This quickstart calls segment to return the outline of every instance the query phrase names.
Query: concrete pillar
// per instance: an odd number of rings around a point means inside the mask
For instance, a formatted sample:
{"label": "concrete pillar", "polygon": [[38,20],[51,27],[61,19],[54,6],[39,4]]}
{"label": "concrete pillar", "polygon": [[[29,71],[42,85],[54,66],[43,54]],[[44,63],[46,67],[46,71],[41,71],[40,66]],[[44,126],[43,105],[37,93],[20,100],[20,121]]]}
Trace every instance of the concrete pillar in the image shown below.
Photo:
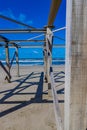
{"label": "concrete pillar", "polygon": [[67,21],[66,41],[66,58],[65,75],[65,126],[64,130],[87,130],[87,0],[67,0]]}

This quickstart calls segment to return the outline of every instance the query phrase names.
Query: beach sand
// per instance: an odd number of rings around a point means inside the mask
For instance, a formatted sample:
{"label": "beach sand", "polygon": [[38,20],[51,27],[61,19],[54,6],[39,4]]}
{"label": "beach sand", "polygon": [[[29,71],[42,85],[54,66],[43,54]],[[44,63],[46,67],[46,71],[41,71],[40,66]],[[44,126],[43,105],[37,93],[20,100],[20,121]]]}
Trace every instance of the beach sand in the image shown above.
{"label": "beach sand", "polygon": [[[12,76],[11,83],[7,83],[5,80],[4,82],[5,74],[1,68],[0,69],[0,100],[1,98],[0,105],[0,130],[57,130],[56,125],[55,115],[54,113],[53,100],[51,96],[49,99],[48,92],[48,88],[46,83],[44,83],[43,78],[43,69],[45,69],[41,66],[33,66],[27,67],[21,66],[20,69],[20,77],[17,77],[16,67],[12,67],[11,74]],[[64,116],[64,75],[64,65],[60,66],[54,66],[54,75],[56,83],[55,83],[59,101],[60,105],[62,119]]]}

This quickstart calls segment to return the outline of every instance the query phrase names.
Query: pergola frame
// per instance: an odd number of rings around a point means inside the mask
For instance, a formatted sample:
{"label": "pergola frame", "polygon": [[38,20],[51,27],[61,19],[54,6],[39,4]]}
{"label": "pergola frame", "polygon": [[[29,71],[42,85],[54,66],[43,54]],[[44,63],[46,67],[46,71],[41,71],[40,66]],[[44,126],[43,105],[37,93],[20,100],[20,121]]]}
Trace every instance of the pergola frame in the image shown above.
{"label": "pergola frame", "polygon": [[[16,43],[23,42],[44,42],[43,50],[44,54],[44,77],[46,81],[48,84],[48,95],[51,96],[51,94],[50,90],[52,89],[52,94],[54,98],[54,109],[56,118],[57,130],[63,130],[63,126],[61,117],[59,111],[59,105],[57,105],[58,110],[56,109],[55,94],[56,94],[54,90],[55,90],[54,79],[52,67],[52,56],[53,40],[53,34],[52,30],[54,26],[53,25],[55,19],[59,8],[62,0],[52,0],[52,2],[49,16],[48,21],[48,22],[47,26],[43,29],[37,29],[35,28],[20,22],[4,16],[0,15],[0,18],[2,18],[6,20],[11,20],[9,21],[14,22],[21,25],[28,27],[28,29],[17,29],[9,30],[11,29],[0,30],[1,35],[2,34],[6,34],[9,33],[7,34],[18,33],[44,33],[45,37],[45,41],[44,39],[40,40],[28,39],[30,40],[9,40],[6,38],[2,36],[1,37],[0,42],[5,42],[6,52],[6,58],[7,70],[10,75],[10,71],[9,54],[9,46],[10,44],[16,47],[16,57],[18,71],[17,72],[18,76],[19,74],[19,69],[18,52],[18,44]],[[12,77],[7,77],[7,78],[10,83],[10,78]],[[17,44],[14,44],[15,43]]]}
{"label": "pergola frame", "polygon": [[[18,71],[17,75],[18,74],[19,75],[18,53],[18,42],[42,42],[44,43],[43,47],[44,57],[44,78],[47,83],[48,87],[48,99],[51,95],[53,97],[53,101],[55,116],[56,120],[57,130],[87,130],[87,0],[65,0],[67,1],[67,5],[66,26],[66,43],[67,41],[66,48],[66,54],[65,75],[65,92],[64,113],[64,124],[61,117],[61,113],[59,105],[59,101],[57,98],[57,94],[55,84],[53,71],[52,64],[52,57],[53,39],[53,35],[54,31],[52,31],[54,23],[55,18],[56,16],[62,0],[52,0],[52,2],[48,20],[48,22],[47,26],[42,29],[37,29],[26,24],[12,19],[5,16],[0,15],[0,18],[2,18],[6,20],[11,20],[9,21],[14,22],[23,26],[27,27],[27,29],[15,29],[11,30],[11,29],[0,30],[0,34],[25,33],[45,33],[40,36],[45,36],[44,39],[40,39],[36,40],[33,38],[26,40],[9,40],[1,35],[1,38],[0,42],[5,42],[5,45],[4,45],[0,43],[0,47],[5,46],[6,50],[6,62],[7,68],[3,65],[1,61],[0,62],[1,67],[3,68],[7,75],[6,78],[7,79],[9,83],[11,78],[10,72],[10,68],[11,68],[9,61],[9,47],[16,47],[16,59]],[[62,28],[55,31],[58,31],[64,29],[65,27]],[[34,37],[39,39],[39,36]],[[65,47],[65,44],[60,46]],[[50,89],[51,91],[52,89],[52,95],[51,93]],[[13,57],[12,62],[14,58],[15,57]]]}

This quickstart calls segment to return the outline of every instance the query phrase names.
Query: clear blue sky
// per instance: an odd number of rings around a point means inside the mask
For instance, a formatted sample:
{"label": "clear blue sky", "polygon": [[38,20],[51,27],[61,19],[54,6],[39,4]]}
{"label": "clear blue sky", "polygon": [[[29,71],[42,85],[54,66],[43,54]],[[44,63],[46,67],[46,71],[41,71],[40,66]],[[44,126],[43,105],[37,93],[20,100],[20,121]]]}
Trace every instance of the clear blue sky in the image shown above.
{"label": "clear blue sky", "polygon": [[[49,13],[50,10],[51,0],[0,0],[0,14],[7,16],[14,19],[25,23],[35,27],[38,28],[42,28],[46,25],[47,25]],[[66,9],[66,0],[62,0],[62,2],[58,13],[54,23],[55,29],[60,28],[65,26]],[[17,28],[23,28],[23,27],[16,24],[10,22],[6,20],[2,20],[0,17],[0,29]],[[6,36],[10,39],[19,39],[17,38],[22,39],[20,38],[25,39],[26,39],[35,35],[36,34],[32,35],[28,35],[30,34],[25,35],[21,34],[20,35],[16,34],[17,35],[12,35],[8,34],[10,35],[3,35]],[[56,33],[53,35],[58,36],[64,38],[65,38],[65,31],[61,31]],[[61,44],[59,43],[64,43],[65,41],[57,39],[55,39],[55,42]]]}

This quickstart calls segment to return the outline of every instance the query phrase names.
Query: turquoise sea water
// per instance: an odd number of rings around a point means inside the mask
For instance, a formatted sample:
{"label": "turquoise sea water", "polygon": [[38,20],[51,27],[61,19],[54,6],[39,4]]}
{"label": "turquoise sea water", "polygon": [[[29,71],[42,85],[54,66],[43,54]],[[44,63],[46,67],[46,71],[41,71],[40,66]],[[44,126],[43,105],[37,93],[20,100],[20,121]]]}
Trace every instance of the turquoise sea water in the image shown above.
{"label": "turquoise sea water", "polygon": [[[43,49],[41,48],[19,48],[19,61],[20,65],[38,65],[36,64],[40,65],[43,65]],[[65,62],[64,63],[65,57],[65,48],[53,48],[52,55],[53,60],[53,64],[57,65],[60,64],[64,64]],[[1,59],[4,63],[6,62],[4,62],[6,57],[5,53],[5,49],[4,48],[0,48],[0,61]],[[14,54],[15,50],[14,48],[11,48],[9,49],[10,53],[10,60],[11,60]],[[14,63],[15,65],[15,60]]]}

